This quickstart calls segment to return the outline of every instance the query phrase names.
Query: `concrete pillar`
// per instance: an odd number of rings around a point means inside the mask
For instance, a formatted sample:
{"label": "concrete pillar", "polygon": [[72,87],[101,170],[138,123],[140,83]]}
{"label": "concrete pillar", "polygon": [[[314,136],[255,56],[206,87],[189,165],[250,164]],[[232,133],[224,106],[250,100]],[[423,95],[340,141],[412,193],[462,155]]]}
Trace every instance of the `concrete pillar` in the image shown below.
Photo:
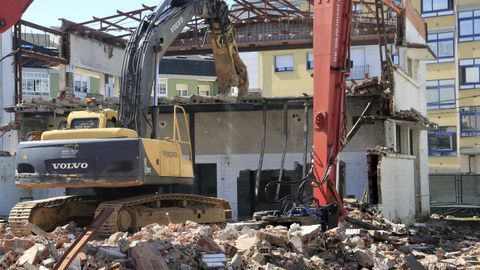
{"label": "concrete pillar", "polygon": [[[14,74],[13,63],[14,59],[11,55],[0,62],[0,102],[3,108],[13,106],[15,102],[14,99]],[[18,143],[18,134],[15,130],[11,132],[8,132],[1,137],[1,143],[0,150],[12,152],[16,152],[16,147]],[[1,35],[0,42],[0,57],[3,57],[13,52],[13,43],[12,30],[10,29]],[[0,124],[7,124],[15,119],[15,115],[11,113],[6,113],[3,109],[0,115]]]}

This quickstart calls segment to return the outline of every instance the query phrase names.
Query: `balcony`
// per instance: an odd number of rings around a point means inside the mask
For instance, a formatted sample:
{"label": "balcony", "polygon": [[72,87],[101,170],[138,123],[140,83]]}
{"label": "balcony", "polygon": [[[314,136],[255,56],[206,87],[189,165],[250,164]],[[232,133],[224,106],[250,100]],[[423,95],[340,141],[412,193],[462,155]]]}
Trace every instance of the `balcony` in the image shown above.
{"label": "balcony", "polygon": [[347,77],[347,81],[354,80],[362,80],[369,76],[369,65],[361,65],[359,66],[353,66],[350,70],[350,74],[348,78]]}

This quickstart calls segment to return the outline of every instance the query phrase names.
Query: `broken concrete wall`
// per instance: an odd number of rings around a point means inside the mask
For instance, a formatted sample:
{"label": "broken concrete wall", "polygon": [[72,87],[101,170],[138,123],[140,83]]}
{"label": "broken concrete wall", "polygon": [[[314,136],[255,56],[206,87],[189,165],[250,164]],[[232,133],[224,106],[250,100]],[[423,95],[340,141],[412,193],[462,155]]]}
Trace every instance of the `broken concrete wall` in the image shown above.
{"label": "broken concrete wall", "polygon": [[362,196],[363,192],[368,186],[367,164],[366,159],[366,155],[365,151],[351,152],[347,152],[343,151],[345,152],[340,153],[339,160],[345,162],[346,166],[346,196],[353,196],[359,200]]}
{"label": "broken concrete wall", "polygon": [[[425,88],[421,89],[419,83],[418,78],[415,79],[406,74],[403,70],[397,69],[394,72],[395,90],[395,94],[393,98],[393,104],[395,113],[402,110],[409,110],[412,108],[419,110],[426,106],[421,104],[426,104],[425,95]],[[414,71],[418,73],[418,70]]]}
{"label": "broken concrete wall", "polygon": [[379,207],[386,218],[406,224],[412,224],[415,220],[415,201],[414,178],[414,157],[396,154],[388,154],[385,156],[381,156],[379,162],[378,171],[381,194]]}
{"label": "broken concrete wall", "polygon": [[[378,145],[385,145],[385,130],[381,121],[374,122],[369,122],[362,125],[355,135],[345,147],[338,159],[346,163],[346,194],[350,196],[353,195],[356,199],[361,199],[363,192],[368,186],[368,184],[366,150],[369,148],[373,148]],[[378,97],[360,97],[350,96],[347,101],[347,131],[351,129],[369,101],[373,102],[371,112],[374,113],[378,108],[376,101]]]}
{"label": "broken concrete wall", "polygon": [[73,66],[117,76],[121,76],[121,68],[123,60],[124,50],[114,46],[110,45],[91,39],[85,38],[70,34],[70,50],[71,55],[70,64]]}

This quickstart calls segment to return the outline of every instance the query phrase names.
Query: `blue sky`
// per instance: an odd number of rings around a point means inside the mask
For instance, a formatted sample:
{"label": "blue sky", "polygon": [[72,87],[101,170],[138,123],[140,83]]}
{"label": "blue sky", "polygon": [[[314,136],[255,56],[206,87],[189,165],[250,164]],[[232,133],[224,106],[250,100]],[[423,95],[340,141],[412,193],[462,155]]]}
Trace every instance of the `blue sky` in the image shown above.
{"label": "blue sky", "polygon": [[38,24],[49,27],[52,26],[60,26],[61,22],[57,19],[64,18],[76,22],[82,22],[92,19],[92,16],[103,17],[116,14],[116,10],[127,11],[142,8],[142,3],[149,6],[159,4],[162,0],[144,0],[140,1],[130,0],[58,0],[34,0],[28,9],[23,15],[22,19]]}

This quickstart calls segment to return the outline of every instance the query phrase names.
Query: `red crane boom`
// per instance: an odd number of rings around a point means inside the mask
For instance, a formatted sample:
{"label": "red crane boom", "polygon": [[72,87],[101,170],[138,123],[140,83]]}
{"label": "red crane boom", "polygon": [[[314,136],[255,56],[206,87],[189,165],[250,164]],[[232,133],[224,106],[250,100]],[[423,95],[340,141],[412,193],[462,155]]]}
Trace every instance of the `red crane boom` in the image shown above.
{"label": "red crane boom", "polygon": [[24,12],[33,1],[34,0],[1,0],[0,17],[0,33],[4,32],[16,23],[21,17]]}
{"label": "red crane boom", "polygon": [[321,205],[337,203],[340,217],[345,215],[342,201],[336,190],[336,168],[337,160],[341,147],[341,139],[344,135],[346,121],[344,116],[346,99],[345,92],[346,88],[345,81],[349,73],[350,65],[349,56],[352,7],[352,0],[319,0],[314,3],[314,102],[314,133],[313,138],[314,152],[314,176],[315,180],[314,195]]}

